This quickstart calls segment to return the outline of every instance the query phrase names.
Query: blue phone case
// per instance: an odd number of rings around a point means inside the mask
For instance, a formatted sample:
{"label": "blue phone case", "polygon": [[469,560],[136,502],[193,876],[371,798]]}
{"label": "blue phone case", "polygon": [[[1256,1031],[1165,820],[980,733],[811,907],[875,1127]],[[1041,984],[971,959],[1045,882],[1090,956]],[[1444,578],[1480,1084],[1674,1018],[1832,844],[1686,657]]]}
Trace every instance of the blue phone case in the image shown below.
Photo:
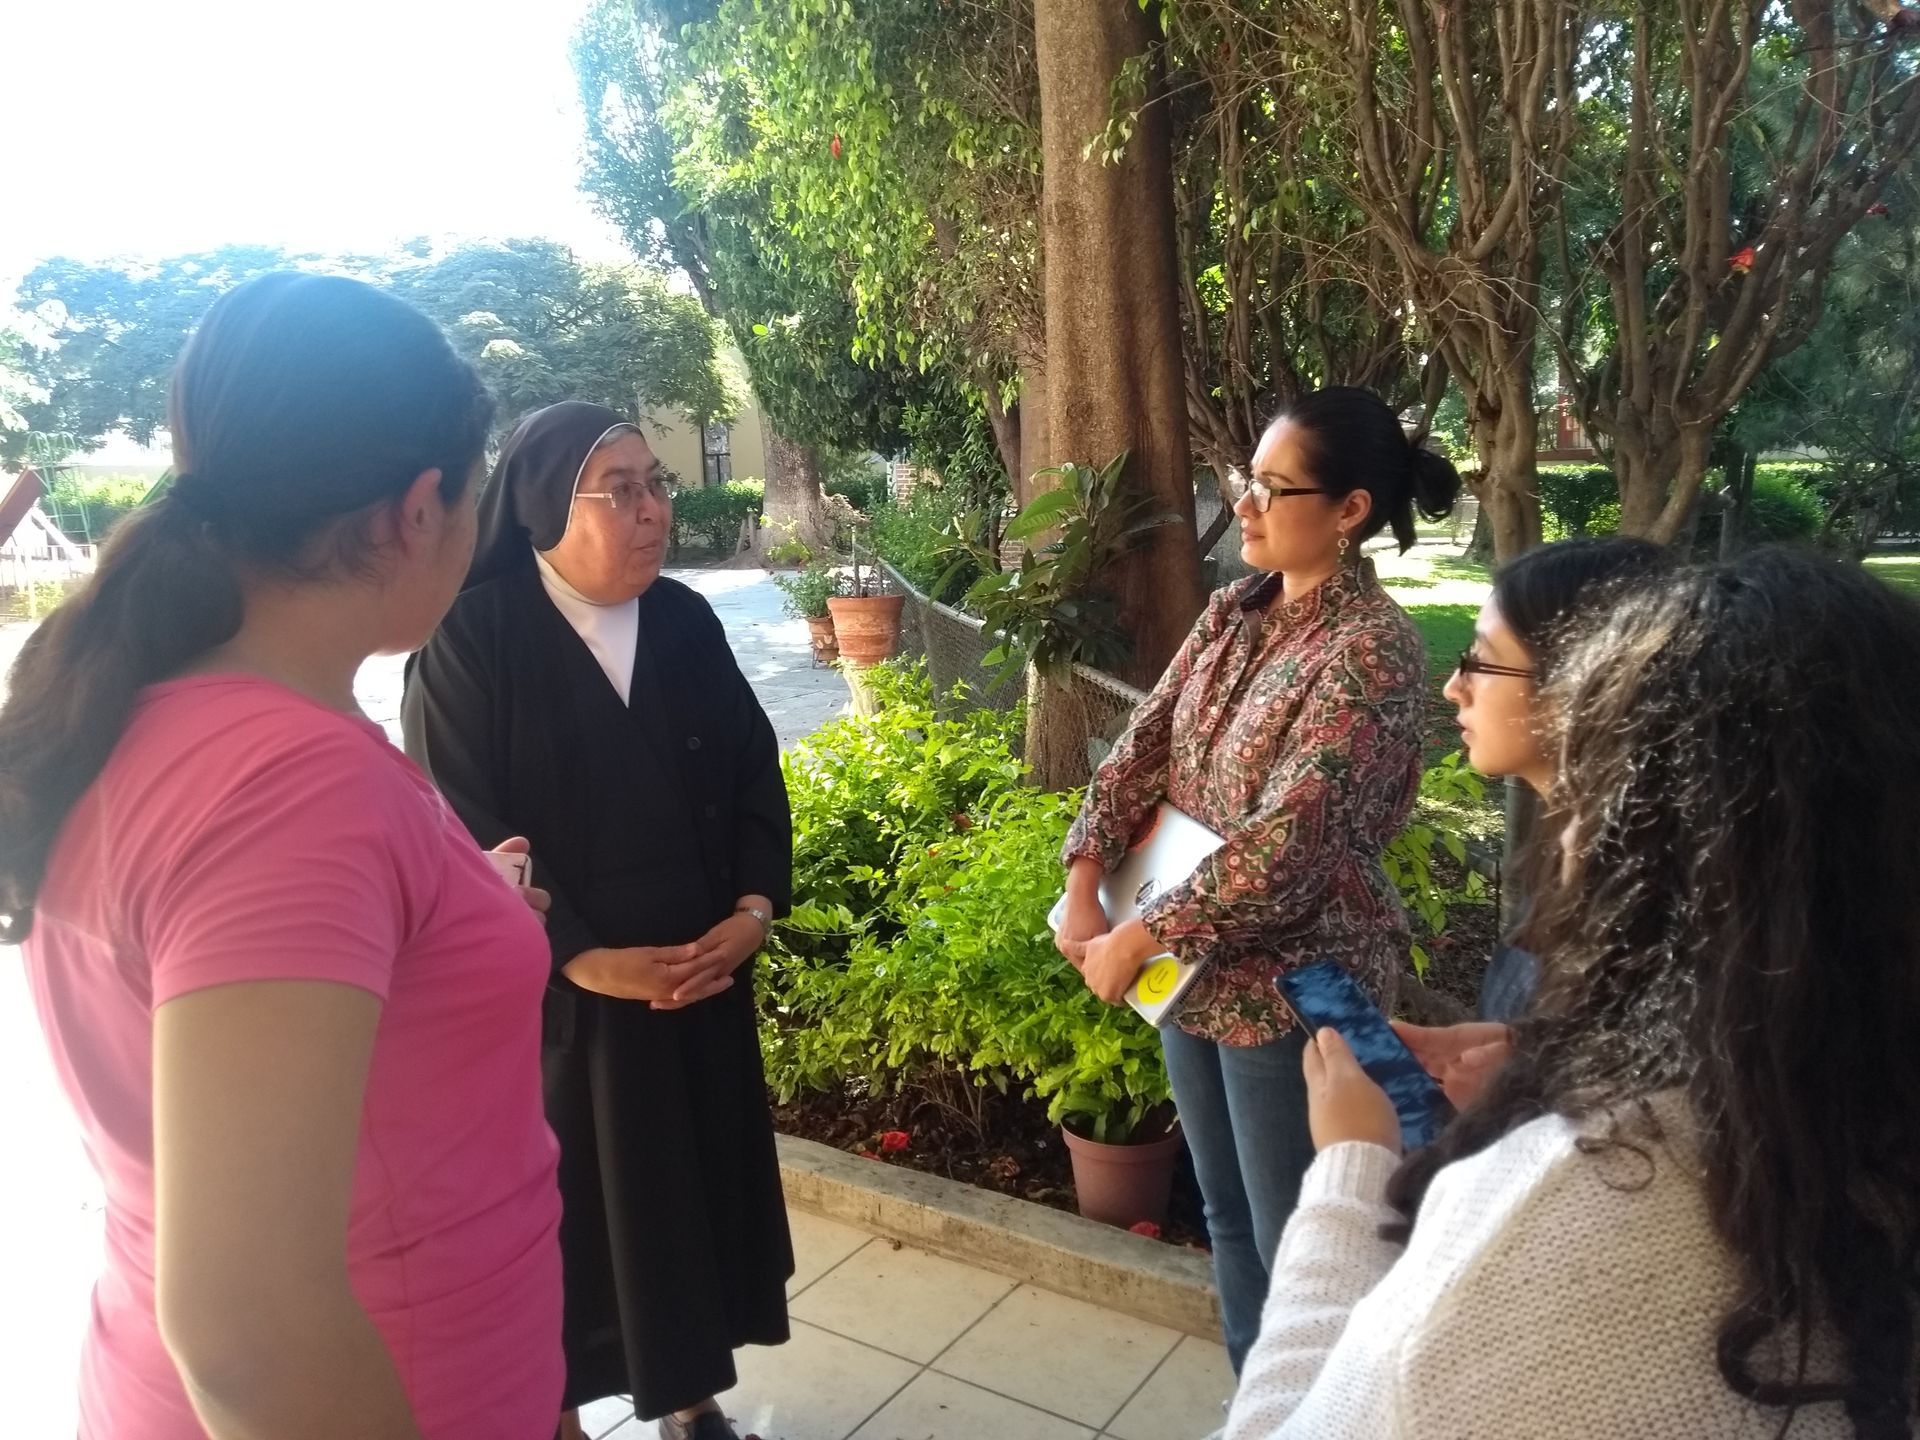
{"label": "blue phone case", "polygon": [[1401,1124],[1403,1150],[1410,1151],[1430,1144],[1455,1114],[1441,1089],[1389,1025],[1386,1019],[1340,963],[1327,959],[1276,975],[1274,983],[1282,998],[1311,1033],[1330,1025],[1346,1040],[1363,1070],[1383,1088],[1393,1103]]}

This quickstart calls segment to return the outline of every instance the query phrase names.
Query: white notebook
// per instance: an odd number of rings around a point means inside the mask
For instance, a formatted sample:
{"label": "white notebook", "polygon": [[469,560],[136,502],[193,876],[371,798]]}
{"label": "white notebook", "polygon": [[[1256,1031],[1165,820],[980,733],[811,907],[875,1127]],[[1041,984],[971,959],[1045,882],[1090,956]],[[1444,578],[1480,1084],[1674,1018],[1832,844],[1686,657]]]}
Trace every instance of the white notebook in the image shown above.
{"label": "white notebook", "polygon": [[[1163,800],[1146,830],[1135,838],[1118,866],[1104,877],[1098,893],[1110,928],[1136,917],[1159,893],[1188,879],[1201,862],[1225,844],[1224,838]],[[1148,960],[1126,995],[1127,1002],[1152,1024],[1161,1025],[1176,1009],[1181,998],[1204,967],[1164,954]],[[1049,924],[1057,931],[1065,918],[1066,900],[1064,893],[1049,913]]]}

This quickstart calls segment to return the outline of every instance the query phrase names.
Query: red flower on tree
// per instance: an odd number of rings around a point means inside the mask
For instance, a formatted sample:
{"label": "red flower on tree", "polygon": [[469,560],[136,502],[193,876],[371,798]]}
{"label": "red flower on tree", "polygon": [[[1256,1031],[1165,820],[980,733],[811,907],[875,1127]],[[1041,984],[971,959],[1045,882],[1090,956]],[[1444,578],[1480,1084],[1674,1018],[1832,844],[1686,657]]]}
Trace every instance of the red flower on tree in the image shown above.
{"label": "red flower on tree", "polygon": [[911,1141],[910,1133],[900,1130],[888,1130],[879,1136],[879,1148],[882,1153],[898,1153],[909,1148]]}
{"label": "red flower on tree", "polygon": [[1756,256],[1755,247],[1748,245],[1733,253],[1729,258],[1729,266],[1733,273],[1743,275],[1749,273],[1755,262]]}
{"label": "red flower on tree", "polygon": [[1883,202],[1875,202],[1867,207],[1864,214],[1869,217],[1884,217],[1890,214],[1888,205]]}
{"label": "red flower on tree", "polygon": [[843,149],[842,138],[836,133],[832,138],[829,147],[832,157],[837,160],[841,157]]}

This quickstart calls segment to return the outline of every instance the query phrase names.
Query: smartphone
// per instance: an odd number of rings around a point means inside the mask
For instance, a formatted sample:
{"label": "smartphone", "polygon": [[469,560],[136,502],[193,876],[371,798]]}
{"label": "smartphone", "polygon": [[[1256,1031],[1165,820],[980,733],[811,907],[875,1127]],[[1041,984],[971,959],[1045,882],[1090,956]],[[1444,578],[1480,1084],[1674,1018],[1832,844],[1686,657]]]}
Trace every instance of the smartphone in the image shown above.
{"label": "smartphone", "polygon": [[1383,1088],[1394,1104],[1401,1126],[1403,1150],[1410,1152],[1433,1142],[1455,1113],[1439,1087],[1344,967],[1334,960],[1324,959],[1278,975],[1274,983],[1282,999],[1310,1035],[1329,1025],[1341,1033],[1364,1071]]}

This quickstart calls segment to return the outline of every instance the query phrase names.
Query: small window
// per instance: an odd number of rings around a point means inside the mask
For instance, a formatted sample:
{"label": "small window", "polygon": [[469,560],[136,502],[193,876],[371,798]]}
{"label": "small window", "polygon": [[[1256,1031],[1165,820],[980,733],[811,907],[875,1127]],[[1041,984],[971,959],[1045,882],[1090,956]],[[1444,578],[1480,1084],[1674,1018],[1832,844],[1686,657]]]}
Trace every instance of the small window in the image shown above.
{"label": "small window", "polygon": [[730,432],[726,425],[717,423],[706,426],[703,433],[702,484],[709,486],[730,482],[733,477],[730,450]]}

